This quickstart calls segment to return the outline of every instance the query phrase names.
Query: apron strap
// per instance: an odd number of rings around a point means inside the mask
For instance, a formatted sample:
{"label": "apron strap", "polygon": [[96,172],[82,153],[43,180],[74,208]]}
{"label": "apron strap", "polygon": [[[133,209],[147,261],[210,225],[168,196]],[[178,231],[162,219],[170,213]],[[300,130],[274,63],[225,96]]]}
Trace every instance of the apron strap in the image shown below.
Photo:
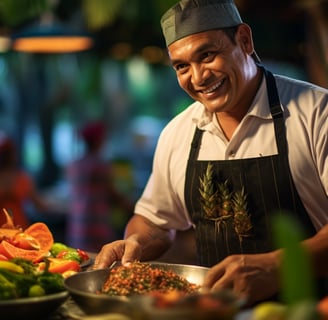
{"label": "apron strap", "polygon": [[267,85],[267,91],[270,109],[271,114],[273,118],[276,138],[276,142],[279,155],[287,154],[287,142],[285,130],[285,126],[283,114],[283,111],[278,93],[275,79],[272,73],[268,70],[262,66],[260,66],[264,73],[266,79]]}
{"label": "apron strap", "polygon": [[188,160],[189,159],[194,160],[197,160],[199,148],[199,144],[203,133],[203,130],[200,129],[196,126],[193,138],[191,145],[189,156]]}

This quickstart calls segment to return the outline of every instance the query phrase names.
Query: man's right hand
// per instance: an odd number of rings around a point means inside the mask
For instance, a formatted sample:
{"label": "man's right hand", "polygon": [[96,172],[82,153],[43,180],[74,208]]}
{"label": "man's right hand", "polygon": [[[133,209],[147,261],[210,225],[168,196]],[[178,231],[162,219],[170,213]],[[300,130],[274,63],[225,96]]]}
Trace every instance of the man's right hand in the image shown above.
{"label": "man's right hand", "polygon": [[124,266],[124,264],[138,260],[141,260],[142,249],[139,243],[132,239],[129,238],[125,240],[118,240],[104,245],[100,251],[95,258],[95,262],[92,268],[95,269],[101,269],[106,268],[116,261],[120,261]]}

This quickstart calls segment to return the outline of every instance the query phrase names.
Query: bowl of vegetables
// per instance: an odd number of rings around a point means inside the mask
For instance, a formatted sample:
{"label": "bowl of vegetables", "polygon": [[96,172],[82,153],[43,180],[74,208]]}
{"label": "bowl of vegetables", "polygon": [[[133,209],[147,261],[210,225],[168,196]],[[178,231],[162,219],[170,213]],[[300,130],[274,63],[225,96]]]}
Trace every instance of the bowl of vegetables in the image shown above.
{"label": "bowl of vegetables", "polygon": [[42,271],[37,270],[37,266],[29,260],[21,258],[14,258],[6,261],[0,261],[0,310],[1,318],[6,319],[20,319],[24,318],[33,319],[43,319],[52,313],[68,299],[69,295],[64,286],[64,279],[62,275],[57,273],[51,273],[46,269]]}

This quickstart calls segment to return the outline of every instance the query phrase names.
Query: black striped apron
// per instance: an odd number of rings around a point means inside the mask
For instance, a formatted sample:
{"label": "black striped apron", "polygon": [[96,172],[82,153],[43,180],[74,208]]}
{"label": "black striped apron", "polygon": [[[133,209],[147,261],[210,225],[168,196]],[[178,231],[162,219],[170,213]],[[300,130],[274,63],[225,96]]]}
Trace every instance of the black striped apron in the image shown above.
{"label": "black striped apron", "polygon": [[261,253],[271,251],[273,247],[270,220],[275,213],[289,214],[295,216],[304,228],[307,236],[313,235],[315,230],[301,201],[292,179],[289,166],[283,113],[277,91],[275,80],[272,73],[262,67],[266,78],[270,108],[274,123],[274,127],[278,153],[277,155],[245,159],[214,161],[198,161],[197,159],[203,131],[196,128],[190,151],[187,167],[185,189],[185,200],[191,218],[195,226],[195,230],[197,253],[200,265],[209,267],[217,263],[230,254],[249,253]]}

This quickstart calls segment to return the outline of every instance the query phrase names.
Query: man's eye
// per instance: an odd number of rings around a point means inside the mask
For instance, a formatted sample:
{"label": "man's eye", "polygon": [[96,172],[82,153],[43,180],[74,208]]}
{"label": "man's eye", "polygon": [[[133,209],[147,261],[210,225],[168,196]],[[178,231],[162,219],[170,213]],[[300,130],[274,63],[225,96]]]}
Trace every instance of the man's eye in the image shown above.
{"label": "man's eye", "polygon": [[212,52],[206,52],[204,53],[202,58],[204,59],[202,60],[209,60],[213,59],[214,55],[214,53]]}
{"label": "man's eye", "polygon": [[175,65],[174,68],[176,71],[181,71],[187,67],[187,65],[185,64],[177,64],[179,65]]}

